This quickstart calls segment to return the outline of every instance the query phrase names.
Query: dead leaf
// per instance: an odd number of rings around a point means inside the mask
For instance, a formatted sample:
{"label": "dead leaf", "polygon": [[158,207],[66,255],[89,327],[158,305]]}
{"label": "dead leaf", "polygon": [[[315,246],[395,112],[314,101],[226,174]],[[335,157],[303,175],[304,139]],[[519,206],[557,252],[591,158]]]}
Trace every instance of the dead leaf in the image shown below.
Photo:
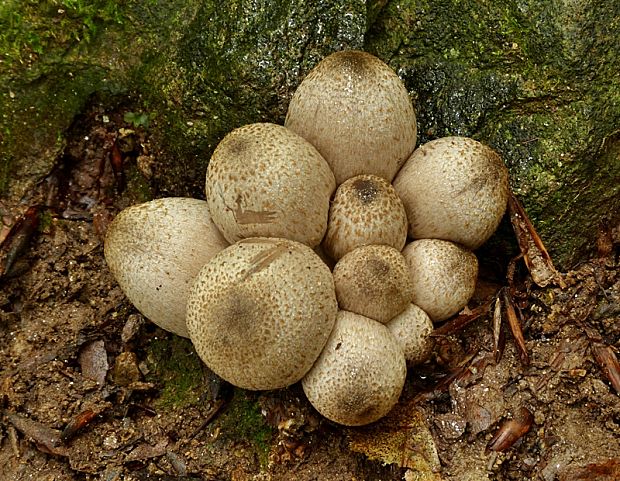
{"label": "dead leaf", "polygon": [[31,238],[36,232],[39,225],[39,220],[41,209],[39,206],[32,206],[16,221],[0,245],[0,278],[10,274],[12,267],[25,250],[29,243]]}
{"label": "dead leaf", "polygon": [[560,481],[614,481],[620,479],[620,458],[612,458],[603,462],[586,464],[588,465],[572,468],[570,468],[565,472],[561,474]]}
{"label": "dead leaf", "polygon": [[83,376],[96,382],[100,386],[104,385],[109,366],[107,358],[107,353],[103,340],[96,340],[91,342],[86,343],[81,349],[78,356],[78,361],[80,365],[82,374]]}
{"label": "dead leaf", "polygon": [[48,426],[15,413],[5,413],[8,420],[13,426],[23,434],[31,439],[36,445],[39,450],[48,454],[63,456],[68,456],[68,449],[61,444],[61,431],[47,427]]}
{"label": "dead leaf", "polygon": [[394,464],[417,471],[420,480],[431,481],[436,481],[440,479],[437,474],[440,469],[440,463],[436,446],[426,422],[424,414],[410,403],[398,405],[383,419],[369,426],[353,429],[348,432],[351,450],[363,454],[371,460],[379,461],[385,464]]}
{"label": "dead leaf", "polygon": [[161,439],[157,444],[153,446],[147,443],[141,443],[128,454],[125,458],[124,462],[141,461],[147,459],[163,456],[167,452],[168,440],[166,439]]}
{"label": "dead leaf", "polygon": [[492,451],[499,452],[504,452],[511,448],[515,443],[518,440],[528,433],[532,426],[534,421],[534,415],[525,407],[520,407],[511,419],[504,421],[487,445],[486,450],[486,454]]}
{"label": "dead leaf", "polygon": [[432,336],[441,336],[453,334],[463,329],[468,325],[480,317],[488,312],[491,304],[489,301],[476,307],[468,312],[459,314],[446,322],[432,332]]}
{"label": "dead leaf", "polygon": [[550,257],[542,241],[526,213],[523,207],[511,191],[509,197],[508,206],[510,215],[510,219],[523,257],[526,265],[535,283],[540,287],[544,287],[552,283],[559,285],[562,289],[567,287],[560,273],[556,270]]}
{"label": "dead leaf", "polygon": [[617,393],[620,394],[620,364],[615,353],[611,347],[602,343],[594,343],[590,346],[593,356]]}

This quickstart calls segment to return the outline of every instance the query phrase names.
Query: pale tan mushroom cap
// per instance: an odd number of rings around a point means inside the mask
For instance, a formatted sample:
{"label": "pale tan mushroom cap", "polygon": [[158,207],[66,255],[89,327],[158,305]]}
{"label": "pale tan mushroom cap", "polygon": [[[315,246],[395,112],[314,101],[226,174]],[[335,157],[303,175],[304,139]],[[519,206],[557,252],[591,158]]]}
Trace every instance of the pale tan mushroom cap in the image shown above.
{"label": "pale tan mushroom cap", "polygon": [[499,155],[492,149],[472,139],[463,137],[445,137],[427,143],[414,151],[394,180],[394,186],[406,209],[409,222],[409,233],[414,238],[438,238],[459,243],[470,249],[476,249],[486,241],[496,229],[505,211],[508,197],[508,172]]}
{"label": "pale tan mushroom cap", "polygon": [[310,248],[297,242],[284,239],[254,238],[240,241],[215,256],[199,273],[190,293],[187,310],[187,321],[190,337],[200,357],[215,373],[236,386],[254,390],[266,390],[282,388],[300,380],[312,366],[327,341],[335,321],[337,305],[331,271]]}
{"label": "pale tan mushroom cap", "polygon": [[104,253],[107,264],[125,294],[142,314],[160,327],[182,336],[188,337],[185,319],[187,299],[192,282],[204,264],[228,245],[212,221],[206,201],[188,198],[162,198],[128,208],[119,213],[110,225],[105,240]]}
{"label": "pale tan mushroom cap", "polygon": [[323,416],[337,423],[352,426],[364,425],[375,421],[388,413],[397,402],[403,387],[406,375],[406,364],[401,348],[386,326],[373,320],[356,314],[340,310],[338,314],[335,326],[324,349],[312,369],[302,380],[303,389],[310,402]]}
{"label": "pale tan mushroom cap", "polygon": [[333,271],[336,293],[340,309],[350,311],[365,316],[382,323],[386,323],[395,316],[403,312],[412,301],[413,297],[413,286],[408,265],[402,253],[390,246],[382,245],[368,245],[353,250],[340,259]]}
{"label": "pale tan mushroom cap", "polygon": [[285,125],[312,143],[328,162],[335,174],[337,185],[358,174],[373,174],[391,181],[415,147],[417,135],[415,113],[406,89],[400,79],[392,69],[375,56],[362,51],[341,51],[326,57],[311,71],[298,87],[289,105]]}
{"label": "pale tan mushroom cap", "polygon": [[400,344],[408,364],[413,366],[424,362],[430,358],[434,344],[431,334],[434,326],[429,316],[419,307],[414,304],[409,304],[405,311],[395,317],[386,324],[387,327]]}
{"label": "pale tan mushroom cap", "polygon": [[206,195],[213,218],[227,240],[232,243],[244,238],[259,236],[288,238],[314,247],[320,243],[326,231],[330,197],[335,189],[334,176],[325,160],[311,144],[295,133],[279,125],[267,123],[254,123],[234,130],[225,136],[214,151],[207,170]]}
{"label": "pale tan mushroom cap", "polygon": [[361,175],[349,179],[340,185],[337,189],[330,208],[327,231],[323,244],[327,252],[332,258],[337,260],[357,247],[370,244],[385,244],[393,247],[400,251],[405,246],[408,225],[406,212],[402,203],[391,184],[383,178],[372,175]]}
{"label": "pale tan mushroom cap", "polygon": [[437,239],[422,239],[408,243],[402,252],[409,266],[414,289],[413,302],[425,311],[434,322],[442,321],[455,314],[465,307],[474,292],[478,269],[478,262],[476,256],[471,252],[451,242]]}

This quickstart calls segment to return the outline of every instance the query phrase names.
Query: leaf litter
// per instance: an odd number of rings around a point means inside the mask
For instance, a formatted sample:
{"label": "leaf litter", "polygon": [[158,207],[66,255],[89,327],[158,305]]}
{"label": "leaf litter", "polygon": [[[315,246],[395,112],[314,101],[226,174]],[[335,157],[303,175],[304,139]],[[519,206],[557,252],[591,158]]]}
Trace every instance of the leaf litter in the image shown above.
{"label": "leaf litter", "polygon": [[[619,227],[603,230],[598,257],[562,274],[557,271],[522,207],[513,196],[509,215],[522,253],[508,265],[506,286],[499,285],[435,331],[438,347],[433,360],[409,372],[406,388],[396,409],[377,424],[360,428],[342,428],[323,419],[307,403],[299,386],[268,393],[229,392],[223,397],[209,387],[213,376],[205,367],[183,388],[193,401],[162,400],[162,396],[179,392],[169,388],[155,352],[162,343],[183,343],[144,320],[126,300],[103,262],[102,241],[107,223],[123,207],[141,201],[124,188],[140,167],[136,159],[146,154],[140,149],[149,142],[144,131],[124,129],[121,112],[103,124],[101,108],[95,105],[72,135],[63,160],[28,202],[37,208],[37,228],[21,230],[18,219],[28,219],[27,207],[3,204],[3,275],[0,296],[0,405],[3,423],[0,432],[0,479],[255,480],[520,480],[617,479],[620,463],[620,404],[618,398],[620,327]],[[182,356],[197,359],[188,344]],[[149,177],[157,163],[149,162]]]}

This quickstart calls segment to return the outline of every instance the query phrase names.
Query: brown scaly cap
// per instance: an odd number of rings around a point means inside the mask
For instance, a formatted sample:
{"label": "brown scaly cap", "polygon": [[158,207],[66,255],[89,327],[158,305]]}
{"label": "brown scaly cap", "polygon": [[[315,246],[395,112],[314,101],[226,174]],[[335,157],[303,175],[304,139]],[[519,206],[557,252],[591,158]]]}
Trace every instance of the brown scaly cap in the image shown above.
{"label": "brown scaly cap", "polygon": [[357,313],[386,324],[390,319],[404,311],[413,300],[413,286],[408,265],[403,255],[397,250],[392,247],[384,245],[369,245],[355,249],[344,256],[336,265],[333,271],[334,280],[338,302],[341,309]]}
{"label": "brown scaly cap", "polygon": [[463,137],[445,137],[427,143],[416,150],[407,161],[394,180],[394,186],[405,207],[409,223],[409,234],[414,238],[437,238],[459,243],[473,250],[482,245],[495,231],[505,211],[508,197],[508,172],[501,158],[494,150],[472,139]]}
{"label": "brown scaly cap", "polygon": [[391,68],[375,56],[361,51],[341,51],[326,57],[311,71],[298,87],[289,105],[285,125],[305,138],[319,150],[334,171],[337,185],[358,174],[373,174],[391,181],[415,147],[417,132],[415,114],[409,95],[401,80]]}
{"label": "brown scaly cap", "polygon": [[409,266],[414,289],[413,302],[424,310],[434,322],[444,320],[460,311],[468,302],[474,292],[478,271],[478,262],[476,256],[471,252],[452,242],[435,239],[422,239],[408,243],[402,252]]}
{"label": "brown scaly cap", "polygon": [[331,271],[309,247],[287,239],[254,238],[241,241],[224,250],[205,265],[198,275],[190,293],[187,308],[187,323],[190,336],[199,356],[215,373],[236,386],[254,390],[266,390],[282,388],[300,380],[312,366],[326,342],[334,324],[337,310],[337,304]]}
{"label": "brown scaly cap", "polygon": [[185,320],[186,303],[192,282],[204,264],[228,245],[211,219],[206,201],[188,198],[162,198],[128,208],[119,213],[108,228],[104,248],[106,262],[124,293],[142,314],[160,327],[184,337],[188,336]]}
{"label": "brown scaly cap", "polygon": [[218,145],[211,158],[207,172],[206,185],[206,196],[214,221],[230,244],[245,238],[260,236],[288,238],[314,247],[320,243],[326,231],[330,197],[336,188],[334,177],[327,163],[313,146],[297,134],[279,125],[268,123],[255,123],[238,128],[226,135]]}
{"label": "brown scaly cap", "polygon": [[335,326],[326,346],[312,369],[302,380],[302,386],[307,397],[312,404],[323,416],[337,423],[352,426],[364,425],[375,421],[387,414],[397,402],[405,382],[406,372],[406,362],[400,346],[386,326],[371,319],[346,311],[339,311]]}
{"label": "brown scaly cap", "polygon": [[333,259],[337,260],[357,247],[370,244],[382,244],[389,245],[400,251],[404,246],[406,241],[408,224],[405,208],[391,184],[387,180],[373,175],[365,174],[348,179],[337,188],[330,209],[327,231],[323,244],[326,251]]}

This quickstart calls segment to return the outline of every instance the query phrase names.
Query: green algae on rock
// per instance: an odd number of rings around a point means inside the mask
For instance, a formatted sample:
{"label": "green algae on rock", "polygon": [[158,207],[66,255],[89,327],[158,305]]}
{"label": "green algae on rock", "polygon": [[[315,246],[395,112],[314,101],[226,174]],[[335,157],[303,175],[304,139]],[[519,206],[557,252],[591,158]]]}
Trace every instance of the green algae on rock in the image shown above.
{"label": "green algae on rock", "polygon": [[8,3],[0,8],[0,20],[13,27],[0,34],[0,45],[5,55],[0,63],[0,77],[4,78],[0,100],[0,192],[18,199],[49,172],[64,150],[66,136],[74,120],[97,95],[105,105],[115,95],[150,112],[156,121],[150,130],[161,146],[154,183],[171,194],[198,194],[210,153],[226,132],[251,121],[283,121],[288,98],[305,73],[327,54],[342,48],[361,48],[366,24],[366,7],[363,1],[276,2],[239,0],[223,4],[206,0],[175,0],[161,5],[157,2],[132,1],[121,4],[107,0],[60,2],[57,8],[34,1]]}
{"label": "green algae on rock", "polygon": [[445,0],[431,3],[424,1],[390,1],[379,13],[367,36],[366,48],[386,60],[403,78],[410,92],[415,93],[421,143],[448,135],[469,136],[488,144],[502,154],[510,172],[512,189],[520,197],[552,256],[563,269],[591,253],[600,223],[617,222],[620,209],[620,161],[617,131],[620,120],[620,39],[616,34],[620,5],[607,2],[521,0],[513,3],[466,0],[457,3]]}
{"label": "green algae on rock", "polygon": [[109,109],[135,109],[149,112],[149,131],[156,159],[152,184],[159,193],[170,195],[200,195],[202,179],[211,153],[224,134],[244,124],[257,121],[282,122],[290,96],[305,74],[328,54],[341,49],[365,49],[387,62],[402,78],[416,105],[420,144],[447,135],[471,136],[501,152],[510,171],[512,188],[519,195],[557,264],[564,268],[590,253],[599,224],[618,221],[620,165],[618,130],[620,123],[620,40],[617,29],[620,7],[616,2],[519,0],[515,2],[428,0],[283,2],[237,0],[221,5],[208,0],[173,0],[169,2],[81,0],[44,3],[7,1],[0,8],[0,21],[8,26],[0,36],[0,46],[4,54],[0,69],[0,193],[18,200],[48,172],[63,152],[75,118],[95,100]]}

